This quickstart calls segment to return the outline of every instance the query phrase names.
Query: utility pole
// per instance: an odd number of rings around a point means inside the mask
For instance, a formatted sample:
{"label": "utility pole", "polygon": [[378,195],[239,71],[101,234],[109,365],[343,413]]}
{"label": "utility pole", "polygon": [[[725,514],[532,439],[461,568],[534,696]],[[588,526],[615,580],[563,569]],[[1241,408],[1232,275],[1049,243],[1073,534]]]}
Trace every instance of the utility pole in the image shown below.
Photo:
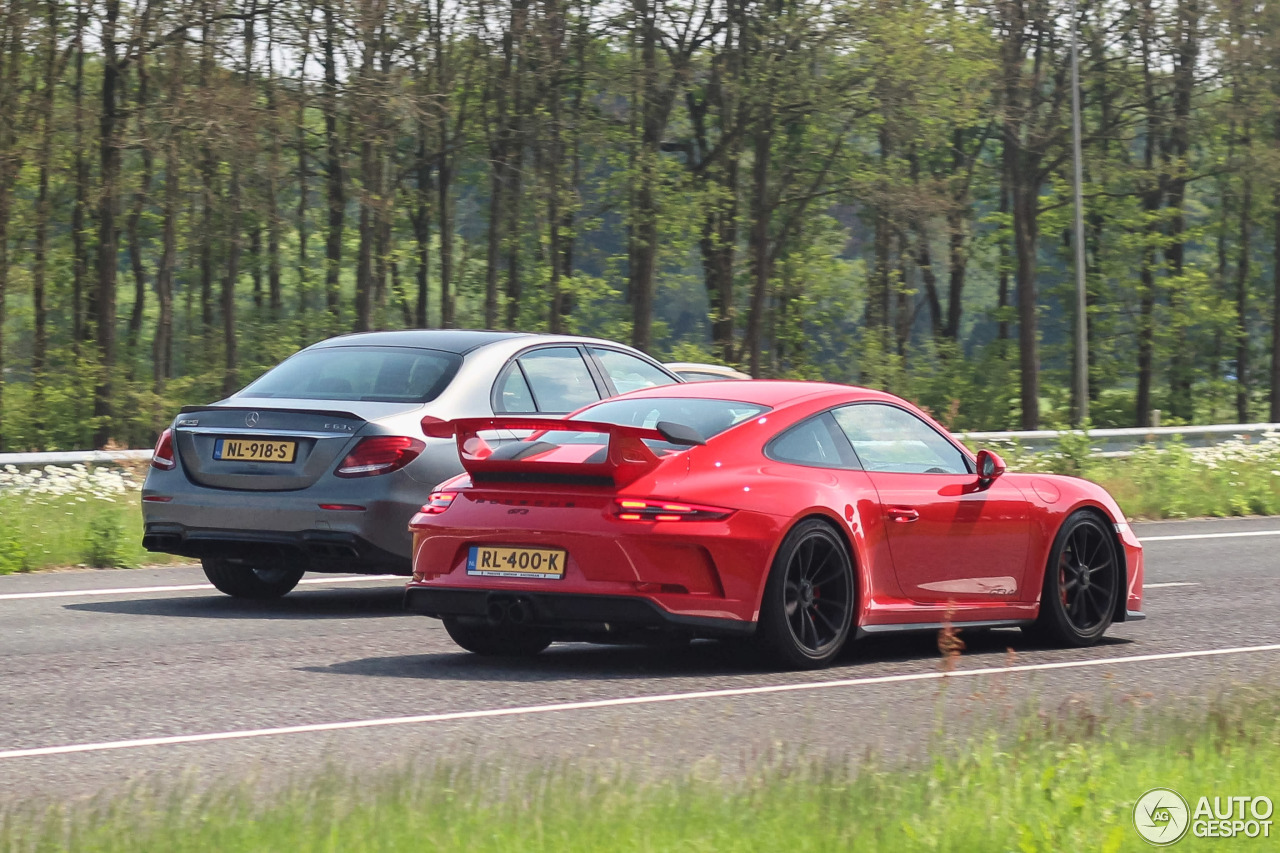
{"label": "utility pole", "polygon": [[1077,21],[1077,0],[1072,0],[1070,10],[1070,34],[1073,156],[1074,228],[1076,288],[1075,360],[1074,369],[1075,408],[1074,426],[1084,428],[1089,416],[1088,375],[1088,347],[1085,252],[1083,215],[1081,118]]}

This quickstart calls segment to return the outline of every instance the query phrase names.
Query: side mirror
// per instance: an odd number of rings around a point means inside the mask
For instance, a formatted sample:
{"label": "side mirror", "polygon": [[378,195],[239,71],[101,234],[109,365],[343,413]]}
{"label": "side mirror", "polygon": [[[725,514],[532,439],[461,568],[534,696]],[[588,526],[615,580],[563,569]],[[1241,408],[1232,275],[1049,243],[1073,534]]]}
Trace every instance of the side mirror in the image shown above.
{"label": "side mirror", "polygon": [[997,454],[989,450],[983,449],[978,452],[976,460],[979,479],[986,481],[991,481],[1005,472],[1006,466],[1002,458]]}

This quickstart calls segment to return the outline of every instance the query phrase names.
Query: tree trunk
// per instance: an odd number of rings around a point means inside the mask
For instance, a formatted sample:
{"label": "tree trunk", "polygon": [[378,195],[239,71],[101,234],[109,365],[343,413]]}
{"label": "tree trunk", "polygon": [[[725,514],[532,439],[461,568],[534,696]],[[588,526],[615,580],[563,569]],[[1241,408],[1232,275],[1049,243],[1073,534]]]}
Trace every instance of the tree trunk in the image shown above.
{"label": "tree trunk", "polygon": [[1173,162],[1166,205],[1172,213],[1168,218],[1168,240],[1165,254],[1170,277],[1179,283],[1170,289],[1170,312],[1175,341],[1172,351],[1169,374],[1170,390],[1168,407],[1170,416],[1190,421],[1194,414],[1192,394],[1192,349],[1184,344],[1189,323],[1185,318],[1185,300],[1182,294],[1180,280],[1184,273],[1186,231],[1185,200],[1189,169],[1187,159],[1190,149],[1190,122],[1198,59],[1198,35],[1201,11],[1198,0],[1181,0],[1178,4],[1173,76],[1173,116],[1170,131],[1170,154]]}
{"label": "tree trunk", "polygon": [[923,281],[930,318],[931,334],[937,340],[944,335],[946,328],[945,321],[943,317],[939,290],[937,284],[937,278],[933,268],[927,228],[921,223],[916,226],[916,261]]}
{"label": "tree trunk", "polygon": [[513,136],[514,153],[510,170],[511,179],[509,197],[506,204],[507,218],[506,237],[507,249],[506,265],[507,329],[516,329],[519,325],[522,295],[521,265],[519,236],[521,217],[522,172],[524,163],[522,127],[520,114],[521,100],[517,99],[515,108],[517,124]]}
{"label": "tree trunk", "polygon": [[1156,99],[1151,51],[1153,17],[1149,2],[1143,6],[1142,31],[1143,93],[1145,103],[1146,123],[1144,136],[1143,163],[1147,185],[1141,196],[1144,214],[1142,255],[1139,284],[1139,313],[1137,325],[1137,388],[1135,406],[1135,425],[1142,427],[1151,425],[1151,394],[1154,364],[1154,311],[1156,299],[1156,249],[1159,236],[1158,211],[1162,200],[1163,178],[1155,173],[1156,150],[1162,139],[1163,130]]}
{"label": "tree trunk", "polygon": [[[156,275],[156,288],[159,313],[153,343],[153,386],[157,395],[163,394],[167,380],[172,377],[173,309],[174,275],[176,263],[177,212],[180,201],[179,154],[175,128],[170,127],[165,152],[165,182],[163,202],[162,251]],[[176,62],[172,74],[173,84],[171,103],[176,103],[180,95],[181,79],[180,66]]]}
{"label": "tree trunk", "polygon": [[82,343],[89,338],[85,319],[85,285],[88,274],[87,248],[84,241],[89,190],[89,175],[84,134],[84,32],[88,25],[88,12],[81,0],[76,1],[76,27],[73,39],[75,55],[75,68],[73,84],[74,120],[73,142],[74,150],[75,197],[72,210],[71,229],[73,251],[72,266],[72,333],[74,354],[79,358]]}
{"label": "tree trunk", "polygon": [[[1273,194],[1273,290],[1270,395],[1269,421],[1273,423],[1280,422],[1280,179],[1274,183]],[[1276,117],[1273,141],[1280,148],[1280,117]]]}
{"label": "tree trunk", "polygon": [[632,106],[640,113],[640,141],[635,172],[634,207],[632,211],[629,288],[633,316],[632,346],[645,352],[652,348],[652,321],[658,241],[657,176],[661,135],[666,117],[660,103],[657,56],[658,44],[656,13],[650,0],[635,0],[634,5],[640,30],[641,68],[640,104]]}
{"label": "tree trunk", "polygon": [[136,106],[138,135],[141,140],[142,168],[138,189],[134,193],[132,207],[126,226],[129,259],[135,285],[134,300],[128,325],[127,347],[130,360],[129,369],[131,379],[135,369],[134,358],[141,335],[146,306],[147,284],[142,255],[141,224],[143,214],[150,201],[151,187],[154,168],[154,153],[143,120],[148,100],[148,75],[144,56],[138,56],[137,63],[139,84]]}
{"label": "tree trunk", "polygon": [[430,254],[430,202],[432,190],[429,159],[426,146],[427,128],[420,124],[416,166],[417,179],[416,192],[417,203],[412,219],[417,249],[415,277],[416,285],[416,300],[415,323],[418,328],[428,328],[428,281]]}
{"label": "tree trunk", "polygon": [[101,35],[102,59],[101,109],[99,120],[100,189],[96,293],[96,333],[100,371],[94,394],[94,415],[96,423],[93,442],[95,447],[105,446],[112,437],[115,408],[113,375],[116,361],[116,276],[119,236],[116,224],[117,188],[120,168],[118,94],[121,72],[117,51],[116,30],[120,8],[120,0],[105,0]]}
{"label": "tree trunk", "polygon": [[[1248,323],[1250,266],[1252,221],[1252,158],[1246,153],[1239,216],[1239,238],[1235,288],[1236,314],[1236,415],[1238,423],[1248,423],[1250,419],[1250,363]],[[1246,118],[1243,142],[1246,152],[1250,146],[1248,122]]]}
{"label": "tree trunk", "polygon": [[222,284],[221,305],[223,329],[224,369],[222,388],[224,395],[230,395],[238,389],[237,369],[238,365],[235,290],[238,281],[243,231],[241,189],[239,172],[234,166],[231,173],[229,193],[230,223],[228,238],[228,249],[226,273]]}
{"label": "tree trunk", "polygon": [[[298,193],[295,214],[295,223],[298,239],[297,271],[298,281],[297,299],[304,335],[311,306],[311,288],[309,271],[308,246],[309,232],[307,214],[309,205],[306,127],[307,87],[303,86],[297,92],[297,112],[295,122],[295,141],[297,152]],[[305,31],[298,71],[299,79],[304,79],[309,50],[309,31]]]}
{"label": "tree trunk", "polygon": [[[1009,340],[1009,324],[1006,318],[1006,310],[1009,305],[1009,278],[1010,256],[1009,247],[1010,241],[1006,235],[1001,234],[998,243],[998,257],[997,310],[999,319],[997,323],[997,340],[1003,342]],[[998,210],[1003,221],[1009,214],[1009,154],[1002,156],[1000,172],[1000,180]]]}
{"label": "tree trunk", "polygon": [[268,39],[265,96],[268,119],[268,149],[269,155],[266,188],[268,309],[270,318],[273,322],[278,320],[283,304],[280,249],[281,223],[278,196],[278,184],[281,172],[280,124],[274,74],[274,57],[275,43],[273,7],[268,7],[267,14]]}
{"label": "tree trunk", "polygon": [[38,184],[35,215],[35,239],[32,287],[34,329],[32,347],[31,413],[33,438],[42,445],[45,426],[45,402],[44,398],[47,351],[47,311],[46,288],[47,262],[49,250],[48,229],[50,214],[50,176],[53,142],[53,121],[58,50],[58,5],[56,0],[49,0],[46,7],[46,28],[48,40],[45,53],[40,116],[41,127],[38,160]]}
{"label": "tree trunk", "polygon": [[336,318],[340,313],[340,278],[345,208],[343,169],[343,147],[338,128],[338,105],[337,100],[338,76],[336,57],[337,22],[331,0],[324,4],[323,14],[325,30],[323,43],[324,75],[322,106],[324,115],[327,167],[327,205],[328,215],[326,245],[325,286],[325,306],[330,315]]}
{"label": "tree trunk", "polygon": [[447,149],[450,143],[449,135],[446,130],[442,130],[440,136],[442,149],[438,157],[436,173],[438,228],[440,236],[439,261],[441,324],[442,328],[454,328],[454,295],[451,288],[453,271],[453,245],[454,233],[453,226],[451,156]]}
{"label": "tree trunk", "polygon": [[16,5],[0,13],[0,449],[4,446],[2,428],[4,424],[4,331],[7,301],[9,228],[12,212],[13,189],[21,169],[20,154],[17,148],[17,135],[19,111],[19,78],[26,46],[24,41],[25,19],[22,6]]}
{"label": "tree trunk", "polygon": [[1037,311],[1038,305],[1037,283],[1038,209],[1039,186],[1015,176],[1012,193],[1015,261],[1015,285],[1018,304],[1021,429],[1034,430],[1039,428],[1039,375]]}
{"label": "tree trunk", "polygon": [[768,286],[771,273],[769,234],[772,207],[769,202],[769,167],[772,154],[772,115],[763,116],[755,134],[751,214],[752,222],[749,249],[751,259],[753,284],[750,307],[744,337],[744,350],[752,377],[760,377],[762,340]]}
{"label": "tree trunk", "polygon": [[965,216],[968,208],[956,205],[947,213],[948,241],[948,295],[947,316],[943,331],[944,336],[954,341],[959,341],[962,318],[963,304],[962,299],[967,274],[968,252],[968,232]]}
{"label": "tree trunk", "polygon": [[359,205],[358,240],[355,301],[356,313],[354,331],[363,332],[371,329],[371,300],[373,285],[373,248],[375,227],[372,206],[373,202],[372,195],[375,182],[375,155],[373,141],[369,138],[367,125],[362,132],[366,134],[361,144],[360,170],[361,186]]}

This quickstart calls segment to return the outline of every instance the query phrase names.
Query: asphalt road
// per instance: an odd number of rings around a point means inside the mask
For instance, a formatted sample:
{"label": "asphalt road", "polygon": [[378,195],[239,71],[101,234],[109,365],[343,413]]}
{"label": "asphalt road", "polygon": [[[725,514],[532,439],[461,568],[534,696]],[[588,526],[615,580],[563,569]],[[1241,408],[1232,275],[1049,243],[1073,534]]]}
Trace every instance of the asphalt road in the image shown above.
{"label": "asphalt road", "polygon": [[273,784],[334,766],[368,779],[393,767],[476,760],[514,768],[546,759],[585,767],[623,765],[640,775],[685,771],[694,766],[727,773],[798,756],[910,758],[980,727],[1011,727],[1033,704],[1052,711],[1077,705],[1192,705],[1235,683],[1280,683],[1280,518],[1135,524],[1147,547],[1147,622],[1115,626],[1104,644],[1089,650],[1046,650],[1027,645],[1016,630],[974,635],[953,676],[943,676],[934,635],[901,636],[860,642],[836,667],[813,674],[762,670],[714,642],[674,650],[562,645],[528,661],[495,663],[456,649],[437,621],[400,612],[402,579],[331,579],[315,575],[288,597],[273,603],[239,602],[205,588],[195,568],[62,572],[0,577],[0,803],[50,796],[86,796],[145,780],[162,784],[177,776],[201,784],[249,774]]}

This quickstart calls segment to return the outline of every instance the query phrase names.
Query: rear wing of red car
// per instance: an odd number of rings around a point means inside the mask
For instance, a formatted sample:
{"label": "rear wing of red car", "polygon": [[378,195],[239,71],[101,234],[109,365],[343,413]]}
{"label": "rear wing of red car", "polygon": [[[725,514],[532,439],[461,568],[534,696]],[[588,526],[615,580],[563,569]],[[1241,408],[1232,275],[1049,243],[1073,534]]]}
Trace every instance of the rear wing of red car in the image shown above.
{"label": "rear wing of red car", "polygon": [[[524,482],[609,485],[619,487],[633,481],[658,465],[662,459],[644,441],[651,440],[687,446],[705,443],[695,431],[683,425],[660,422],[653,428],[639,427],[590,421],[511,416],[471,418],[442,421],[429,416],[422,421],[423,434],[436,438],[455,438],[463,466],[474,482]],[[603,441],[563,445],[543,439],[550,432],[566,432],[603,435]],[[534,433],[530,437],[493,446],[481,436],[482,432],[529,432]]]}

